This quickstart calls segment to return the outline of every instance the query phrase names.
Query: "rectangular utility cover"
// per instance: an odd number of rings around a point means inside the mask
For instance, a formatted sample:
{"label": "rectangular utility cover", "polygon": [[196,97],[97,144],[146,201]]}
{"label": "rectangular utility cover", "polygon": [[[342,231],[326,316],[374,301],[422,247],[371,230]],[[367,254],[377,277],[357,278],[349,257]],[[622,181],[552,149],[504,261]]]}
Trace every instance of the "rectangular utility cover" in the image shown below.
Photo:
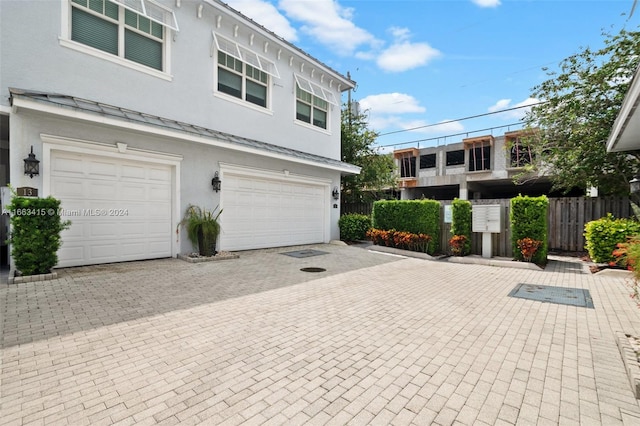
{"label": "rectangular utility cover", "polygon": [[497,204],[498,205],[474,205],[472,211],[472,231],[482,233],[499,233],[502,231],[503,209],[501,205]]}

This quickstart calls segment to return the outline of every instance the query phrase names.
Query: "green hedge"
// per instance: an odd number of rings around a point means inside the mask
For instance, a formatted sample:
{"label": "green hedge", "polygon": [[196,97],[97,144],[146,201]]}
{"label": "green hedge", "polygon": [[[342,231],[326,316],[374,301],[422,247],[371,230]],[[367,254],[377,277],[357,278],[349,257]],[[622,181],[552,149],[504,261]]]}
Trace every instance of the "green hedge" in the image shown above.
{"label": "green hedge", "polygon": [[592,261],[598,263],[611,262],[615,260],[612,254],[618,243],[623,243],[627,241],[627,237],[640,234],[640,224],[637,220],[621,218],[616,220],[610,213],[605,217],[586,223],[584,236],[586,241],[585,248],[587,250]]}
{"label": "green hedge", "polygon": [[365,240],[367,231],[371,228],[371,218],[366,215],[353,213],[351,214],[346,214],[340,217],[338,224],[340,231],[340,236],[341,240],[350,241]]}
{"label": "green hedge", "polygon": [[462,255],[468,255],[471,251],[472,221],[472,205],[470,201],[455,198],[452,203],[452,216],[451,235],[463,235],[467,238],[464,245]]}
{"label": "green hedge", "polygon": [[441,206],[439,201],[431,200],[380,200],[373,203],[372,222],[372,226],[377,229],[403,231],[418,234],[422,233],[431,236],[432,240],[429,246],[429,255],[438,252],[439,248],[438,246],[440,237],[440,210]]}
{"label": "green hedge", "polygon": [[9,240],[12,249],[11,253],[14,260],[16,269],[23,275],[47,274],[58,263],[57,252],[61,245],[60,233],[71,224],[67,221],[62,221],[59,213],[60,201],[51,197],[39,198],[13,197],[11,202],[7,207],[11,215],[10,219],[12,228]]}
{"label": "green hedge", "polygon": [[547,262],[548,242],[548,210],[549,202],[546,196],[535,197],[521,196],[521,195],[511,199],[511,211],[510,215],[511,227],[511,239],[514,257],[517,260],[524,260],[522,255],[517,245],[517,241],[524,238],[529,238],[543,242],[533,257],[531,261],[538,264],[544,264]]}

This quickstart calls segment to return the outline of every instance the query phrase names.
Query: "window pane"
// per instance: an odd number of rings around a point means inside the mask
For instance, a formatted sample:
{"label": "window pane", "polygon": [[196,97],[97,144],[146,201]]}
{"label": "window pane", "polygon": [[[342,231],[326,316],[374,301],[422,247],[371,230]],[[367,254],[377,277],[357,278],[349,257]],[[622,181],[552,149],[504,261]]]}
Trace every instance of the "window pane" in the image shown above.
{"label": "window pane", "polygon": [[308,122],[306,123],[311,123],[311,108],[310,106],[299,101],[297,101],[296,104],[296,118],[301,121]]}
{"label": "window pane", "polygon": [[312,101],[312,96],[311,94],[304,91],[298,87],[297,86],[296,94],[298,99],[299,99],[308,103],[311,103]]}
{"label": "window pane", "polygon": [[324,129],[326,129],[327,125],[327,115],[326,111],[323,111],[316,108],[314,108],[313,111],[313,124],[318,127],[320,127]]}
{"label": "window pane", "polygon": [[246,100],[259,106],[266,107],[266,96],[267,88],[264,86],[249,80],[247,80],[246,85]]}
{"label": "window pane", "polygon": [[163,26],[159,24],[156,22],[151,22],[151,34],[156,37],[162,39],[163,39]]}
{"label": "window pane", "polygon": [[101,14],[104,14],[104,0],[89,0],[89,8],[92,10]]}
{"label": "window pane", "polygon": [[72,32],[71,39],[78,42],[95,48],[118,56],[118,25],[96,16],[76,8],[72,8]]}
{"label": "window pane", "polygon": [[404,178],[409,177],[416,177],[416,171],[415,167],[416,163],[416,157],[407,157],[401,159],[400,168],[400,176]]}
{"label": "window pane", "polygon": [[313,100],[313,102],[315,106],[324,110],[328,109],[327,108],[327,102],[323,100],[316,97],[314,97]]}
{"label": "window pane", "polygon": [[134,28],[138,28],[138,15],[130,10],[126,9],[125,10],[125,24]]}
{"label": "window pane", "polygon": [[464,163],[464,155],[465,151],[463,150],[457,150],[455,151],[450,151],[446,153],[446,166],[463,165]]}
{"label": "window pane", "polygon": [[234,96],[238,98],[242,98],[242,77],[222,68],[218,67],[218,91]]}
{"label": "window pane", "polygon": [[118,13],[119,9],[118,5],[113,3],[109,1],[105,1],[105,15],[113,19],[118,20]]}
{"label": "window pane", "polygon": [[433,154],[429,154],[421,155],[420,158],[420,168],[422,169],[431,168],[435,168],[436,166],[436,155],[435,153]]}
{"label": "window pane", "polygon": [[132,31],[126,29],[125,34],[125,58],[142,64],[162,71],[162,43]]}

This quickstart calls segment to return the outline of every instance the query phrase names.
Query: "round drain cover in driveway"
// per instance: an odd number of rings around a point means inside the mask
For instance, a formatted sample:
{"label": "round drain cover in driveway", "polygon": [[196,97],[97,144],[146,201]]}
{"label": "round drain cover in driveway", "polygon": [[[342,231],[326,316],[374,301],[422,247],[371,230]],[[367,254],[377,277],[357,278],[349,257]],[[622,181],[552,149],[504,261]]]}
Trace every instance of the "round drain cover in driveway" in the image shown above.
{"label": "round drain cover in driveway", "polygon": [[326,269],[317,267],[307,267],[299,269],[304,272],[322,272],[326,271]]}

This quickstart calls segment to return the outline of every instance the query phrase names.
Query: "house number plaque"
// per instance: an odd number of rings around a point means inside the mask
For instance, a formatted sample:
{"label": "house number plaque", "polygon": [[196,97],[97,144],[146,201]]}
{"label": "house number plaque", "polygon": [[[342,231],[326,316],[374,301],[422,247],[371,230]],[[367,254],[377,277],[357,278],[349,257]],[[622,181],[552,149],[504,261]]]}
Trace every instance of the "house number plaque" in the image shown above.
{"label": "house number plaque", "polygon": [[23,197],[38,197],[38,190],[37,188],[27,187],[18,187],[16,190],[17,195]]}

